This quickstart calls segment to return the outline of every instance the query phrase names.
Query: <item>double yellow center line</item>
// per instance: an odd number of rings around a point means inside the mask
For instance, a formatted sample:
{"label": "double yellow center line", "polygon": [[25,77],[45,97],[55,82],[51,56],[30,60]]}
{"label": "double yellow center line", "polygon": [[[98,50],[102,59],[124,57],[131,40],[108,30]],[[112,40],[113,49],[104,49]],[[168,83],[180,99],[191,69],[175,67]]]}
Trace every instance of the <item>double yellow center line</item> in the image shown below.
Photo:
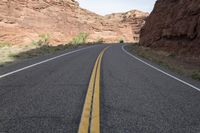
{"label": "double yellow center line", "polygon": [[85,101],[81,118],[81,123],[80,121],[79,129],[78,133],[100,133],[100,70],[102,59],[104,52],[109,48],[107,47],[100,53],[95,63],[91,76],[87,92]]}

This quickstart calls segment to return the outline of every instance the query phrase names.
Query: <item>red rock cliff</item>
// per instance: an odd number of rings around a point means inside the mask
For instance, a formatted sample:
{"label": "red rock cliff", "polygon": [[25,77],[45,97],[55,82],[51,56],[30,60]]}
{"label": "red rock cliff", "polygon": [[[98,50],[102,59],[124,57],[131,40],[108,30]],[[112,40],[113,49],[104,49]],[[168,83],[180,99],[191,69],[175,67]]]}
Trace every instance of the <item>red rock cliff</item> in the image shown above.
{"label": "red rock cliff", "polygon": [[[134,32],[136,28],[140,29],[144,22],[144,18],[147,16],[146,12],[144,15],[140,14],[139,18],[130,12],[126,14],[121,15],[121,17],[127,16],[127,22],[121,21],[116,19],[112,20],[106,17],[98,15],[89,11],[85,9],[80,8],[78,3],[73,0],[0,0],[0,41],[5,41],[10,42],[13,44],[28,44],[37,39],[40,34],[50,34],[51,43],[55,44],[66,43],[72,40],[73,37],[77,35],[81,32],[85,32],[89,33],[89,41],[96,41],[102,37],[106,42],[117,42],[121,38],[128,42],[132,42],[136,40],[134,40],[133,36],[137,36],[140,34]],[[132,22],[137,23],[135,27],[131,25]],[[132,19],[128,19],[128,17],[136,18]]]}
{"label": "red rock cliff", "polygon": [[140,45],[164,50],[177,53],[181,55],[185,55],[199,57],[200,55],[200,0],[158,0],[155,5],[154,9],[148,18],[147,18],[145,26],[142,28],[141,33]]}

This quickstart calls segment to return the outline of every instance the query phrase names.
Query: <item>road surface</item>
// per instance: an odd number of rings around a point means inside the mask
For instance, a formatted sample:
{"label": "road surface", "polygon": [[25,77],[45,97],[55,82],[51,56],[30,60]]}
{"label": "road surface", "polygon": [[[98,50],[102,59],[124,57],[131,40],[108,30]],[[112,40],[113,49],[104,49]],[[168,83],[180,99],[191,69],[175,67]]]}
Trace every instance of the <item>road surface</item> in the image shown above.
{"label": "road surface", "polygon": [[0,133],[78,133],[90,132],[115,133],[200,133],[200,90],[200,83],[177,75],[154,64],[143,59],[147,64],[130,55],[122,49],[122,45],[95,45],[97,46],[79,48],[75,50],[68,50],[54,55],[50,55],[36,58],[0,69]]}

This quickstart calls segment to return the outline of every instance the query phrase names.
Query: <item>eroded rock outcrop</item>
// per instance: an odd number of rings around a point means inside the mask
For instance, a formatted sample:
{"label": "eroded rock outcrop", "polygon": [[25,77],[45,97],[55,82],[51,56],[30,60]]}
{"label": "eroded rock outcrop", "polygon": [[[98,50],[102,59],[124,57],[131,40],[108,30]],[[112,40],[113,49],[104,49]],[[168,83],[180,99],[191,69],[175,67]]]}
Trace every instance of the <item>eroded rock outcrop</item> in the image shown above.
{"label": "eroded rock outcrop", "polygon": [[121,28],[122,32],[124,27],[128,27],[128,29],[131,29],[131,32],[126,32],[126,30],[124,30],[124,35],[128,37],[127,38],[126,41],[133,42],[137,42],[139,41],[139,37],[141,28],[142,27],[144,26],[146,17],[150,14],[148,13],[146,13],[141,11],[135,10],[130,11],[125,13],[117,13],[106,15],[105,18],[110,21],[113,22],[117,23],[119,28]]}
{"label": "eroded rock outcrop", "polygon": [[[81,32],[85,32],[89,33],[89,41],[93,42],[101,38],[107,42],[115,42],[122,38],[128,42],[132,42],[135,41],[133,37],[139,36],[138,32],[141,27],[144,23],[144,19],[148,14],[140,12],[142,14],[131,12],[119,15],[124,19],[120,19],[110,16],[101,16],[87,10],[80,8],[78,3],[73,0],[0,0],[0,41],[5,41],[10,42],[13,44],[28,44],[37,39],[40,34],[50,34],[50,42],[54,44],[66,43],[72,40],[72,38]],[[130,24],[134,23],[134,25]]]}
{"label": "eroded rock outcrop", "polygon": [[140,44],[144,46],[155,48],[167,51],[176,53],[180,55],[199,57],[200,57],[200,1],[198,0],[158,0],[155,5],[154,9],[148,18],[147,18],[145,26],[142,28],[141,33],[141,37]]}

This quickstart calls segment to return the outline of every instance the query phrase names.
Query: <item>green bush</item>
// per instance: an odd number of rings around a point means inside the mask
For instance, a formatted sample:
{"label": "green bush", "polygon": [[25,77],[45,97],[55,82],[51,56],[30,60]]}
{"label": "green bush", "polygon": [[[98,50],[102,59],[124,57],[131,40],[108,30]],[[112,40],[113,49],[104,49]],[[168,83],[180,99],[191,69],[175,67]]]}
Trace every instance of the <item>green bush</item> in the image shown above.
{"label": "green bush", "polygon": [[39,46],[40,46],[39,41],[33,40],[32,43],[32,45]]}
{"label": "green bush", "polygon": [[124,41],[125,40],[121,39],[120,38],[119,43],[124,43]]}
{"label": "green bush", "polygon": [[40,40],[44,45],[48,45],[49,43],[50,35],[48,34],[41,34],[40,36],[39,34]]}
{"label": "green bush", "polygon": [[35,41],[34,39],[32,42],[32,44],[37,46],[48,45],[49,45],[49,43],[50,35],[48,34],[42,34],[40,35],[39,36],[39,40]]}
{"label": "green bush", "polygon": [[77,36],[73,38],[72,43],[74,45],[85,44],[87,39],[88,35],[87,33],[81,32],[81,34],[80,32],[78,36],[77,34]]}
{"label": "green bush", "polygon": [[200,71],[195,71],[194,73],[193,71],[192,78],[196,80],[200,80]]}

